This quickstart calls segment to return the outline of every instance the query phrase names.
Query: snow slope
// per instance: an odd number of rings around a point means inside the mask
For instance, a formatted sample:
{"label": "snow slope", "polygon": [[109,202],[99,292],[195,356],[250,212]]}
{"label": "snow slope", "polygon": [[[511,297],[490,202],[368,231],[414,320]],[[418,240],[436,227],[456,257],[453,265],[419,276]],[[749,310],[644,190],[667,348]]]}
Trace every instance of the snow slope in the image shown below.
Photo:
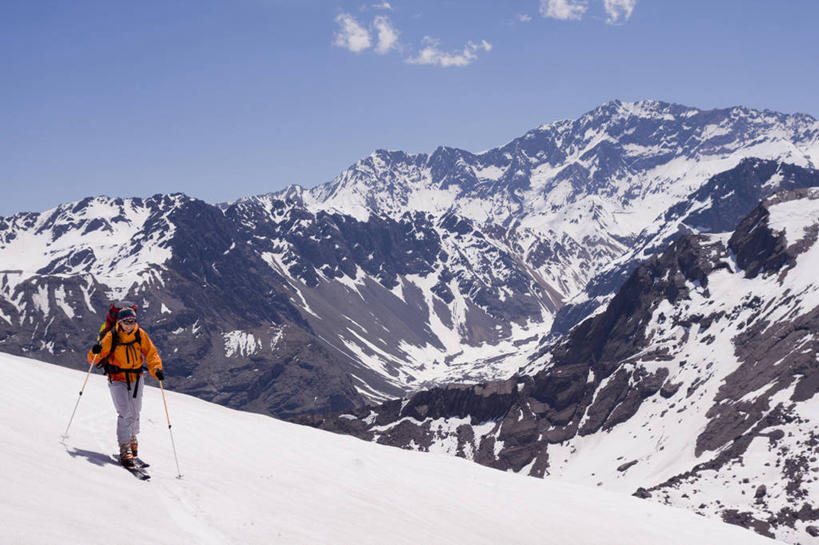
{"label": "snow slope", "polygon": [[83,373],[0,353],[2,409],[0,413],[0,465],[3,469],[0,502],[0,539],[3,543],[50,544],[59,542],[109,545],[116,542],[163,544],[279,543],[296,544],[398,543],[633,544],[758,544],[775,542],[746,530],[706,519],[681,510],[552,479],[537,480],[489,469],[451,457],[401,451],[210,404],[188,396],[166,393],[184,478],[177,479],[159,390],[146,387],[142,420],[141,451],[153,463],[151,483],[139,482],[107,459],[113,449],[114,417],[103,376],[92,375],[66,443],[59,442],[83,381]]}

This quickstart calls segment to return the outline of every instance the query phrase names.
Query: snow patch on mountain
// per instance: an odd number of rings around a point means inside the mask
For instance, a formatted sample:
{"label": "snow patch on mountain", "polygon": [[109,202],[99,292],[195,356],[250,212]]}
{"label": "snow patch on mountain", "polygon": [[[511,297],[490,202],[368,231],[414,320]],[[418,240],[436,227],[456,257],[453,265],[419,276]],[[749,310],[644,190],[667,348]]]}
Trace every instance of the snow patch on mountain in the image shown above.
{"label": "snow patch on mountain", "polygon": [[[775,231],[784,233],[788,245],[797,243],[805,238],[811,228],[819,223],[819,206],[815,200],[795,200],[772,205],[768,209],[770,215],[769,226]],[[815,193],[819,196],[819,190]],[[814,238],[817,233],[813,233]]]}
{"label": "snow patch on mountain", "polygon": [[254,337],[253,333],[237,330],[223,333],[225,349],[225,356],[229,358],[236,356],[245,357],[252,356],[262,348],[262,342]]}

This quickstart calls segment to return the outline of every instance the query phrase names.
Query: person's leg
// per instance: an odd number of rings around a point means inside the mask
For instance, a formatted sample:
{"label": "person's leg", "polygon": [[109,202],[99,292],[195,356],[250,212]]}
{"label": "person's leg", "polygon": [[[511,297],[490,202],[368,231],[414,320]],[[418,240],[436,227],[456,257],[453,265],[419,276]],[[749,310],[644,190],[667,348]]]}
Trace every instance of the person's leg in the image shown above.
{"label": "person's leg", "polygon": [[137,436],[140,431],[140,416],[141,412],[143,389],[143,377],[140,377],[135,399],[133,396],[133,392],[131,392],[130,403],[131,401],[131,411],[133,418],[130,424],[130,444],[132,453],[135,457],[138,456],[138,443]]}
{"label": "person's leg", "polygon": [[132,463],[133,457],[130,442],[134,425],[134,421],[137,420],[134,410],[135,405],[133,397],[133,390],[128,388],[128,386],[125,382],[115,381],[110,381],[109,387],[114,405],[118,415],[117,422],[117,440],[120,452],[120,461],[127,465]]}
{"label": "person's leg", "polygon": [[109,388],[114,406],[117,413],[117,444],[122,445],[129,442],[130,434],[132,406],[129,399],[131,392],[128,391],[127,386],[124,382],[116,381],[109,382]]}

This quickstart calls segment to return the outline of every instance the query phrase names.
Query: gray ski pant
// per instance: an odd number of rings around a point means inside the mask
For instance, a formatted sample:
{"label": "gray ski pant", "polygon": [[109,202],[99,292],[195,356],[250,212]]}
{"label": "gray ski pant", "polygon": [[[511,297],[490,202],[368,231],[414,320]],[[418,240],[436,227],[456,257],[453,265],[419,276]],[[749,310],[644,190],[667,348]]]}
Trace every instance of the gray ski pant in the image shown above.
{"label": "gray ski pant", "polygon": [[132,381],[130,391],[126,382],[114,381],[109,382],[109,388],[115,408],[118,414],[117,423],[117,437],[118,445],[128,443],[132,437],[136,437],[140,430],[139,422],[142,402],[143,384],[143,377],[141,377],[139,383],[136,397],[133,396],[135,384]]}

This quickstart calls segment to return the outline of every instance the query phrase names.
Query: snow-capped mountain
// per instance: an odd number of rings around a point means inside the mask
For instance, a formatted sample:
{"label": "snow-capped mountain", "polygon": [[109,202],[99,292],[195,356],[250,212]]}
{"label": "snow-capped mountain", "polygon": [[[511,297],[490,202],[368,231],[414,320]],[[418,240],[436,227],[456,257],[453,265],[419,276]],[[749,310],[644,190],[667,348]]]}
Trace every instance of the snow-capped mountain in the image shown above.
{"label": "snow-capped mountain", "polygon": [[634,236],[666,208],[669,198],[683,198],[716,173],[729,169],[745,157],[774,158],[803,167],[815,168],[819,151],[819,122],[807,115],[788,115],[739,107],[707,111],[654,101],[631,103],[612,101],[574,120],[544,125],[499,148],[478,154],[442,146],[430,155],[379,150],[353,166],[331,182],[307,192],[288,189],[285,193],[298,193],[310,207],[333,208],[361,218],[371,214],[399,216],[408,210],[422,210],[438,215],[452,211],[481,223],[487,219],[504,226],[516,219],[530,218],[527,224],[561,225],[558,234],[568,233],[579,240],[587,226],[577,225],[573,231],[560,224],[576,216],[582,216],[598,198],[615,236]]}
{"label": "snow-capped mountain", "polygon": [[115,416],[103,377],[91,377],[66,441],[60,445],[84,373],[0,353],[2,411],[0,415],[0,464],[3,468],[0,522],[3,543],[41,545],[58,543],[160,545],[199,544],[418,544],[442,545],[458,543],[540,545],[612,543],[687,545],[761,545],[778,543],[736,527],[630,497],[554,479],[542,481],[498,472],[446,456],[432,456],[390,449],[261,416],[234,411],[184,395],[165,392],[182,476],[179,480],[159,390],[149,384],[144,391],[140,453],[151,462],[149,482],[138,481],[111,460],[115,437]]}
{"label": "snow-capped mountain", "polygon": [[[705,224],[685,219],[733,206],[737,221],[754,206],[744,189],[721,193],[717,209],[710,192],[722,190],[717,180],[734,172],[731,187],[758,184],[760,199],[782,188],[817,185],[819,179],[812,167],[819,163],[819,124],[814,118],[737,108],[707,111],[656,102],[624,103],[613,101],[575,120],[544,125],[502,147],[479,154],[443,147],[428,155],[379,151],[352,166],[330,183],[311,189],[292,187],[280,193],[249,198],[217,207],[180,195],[135,199],[94,198],[64,205],[44,213],[0,218],[0,348],[81,368],[110,297],[133,299],[140,305],[143,322],[169,360],[173,387],[226,405],[280,415],[348,409],[432,384],[509,377],[529,362],[550,330],[563,332],[602,306],[635,266],[683,232],[700,230]],[[774,161],[751,180],[740,167],[747,156]]]}
{"label": "snow-capped mountain", "polygon": [[[710,228],[702,221],[689,227],[683,220],[702,218],[706,208],[731,228],[763,198],[781,189],[819,185],[813,166],[819,163],[819,122],[808,116],[790,116],[741,108],[707,111],[650,101],[632,104],[613,101],[576,120],[545,125],[502,147],[480,154],[442,147],[430,155],[378,151],[354,165],[330,183],[308,190],[294,186],[280,193],[243,200],[233,206],[251,231],[272,220],[279,226],[264,256],[292,286],[302,285],[299,298],[323,309],[305,316],[337,348],[404,388],[425,383],[508,376],[532,355],[538,341],[549,329],[561,334],[606,302],[637,264],[681,234]],[[375,253],[371,233],[396,222],[401,225]],[[405,271],[385,262],[387,247],[393,257],[415,251]],[[738,190],[712,196],[726,176]],[[766,165],[756,177],[747,177],[745,171],[758,162]],[[395,302],[387,290],[398,296],[400,323],[394,322]],[[394,244],[398,236],[417,244]],[[339,322],[349,329],[339,334]]]}
{"label": "snow-capped mountain", "polygon": [[[88,274],[109,287],[112,297],[125,294],[133,284],[149,284],[158,278],[155,274],[158,268],[173,256],[168,243],[174,236],[175,226],[170,216],[180,205],[185,197],[178,196],[157,196],[146,200],[88,199],[69,205],[60,206],[43,214],[21,214],[0,220],[0,247],[2,263],[12,269],[20,270],[21,274],[35,272],[42,275],[67,275]],[[133,241],[133,245],[122,245],[123,240]]]}
{"label": "snow-capped mountain", "polygon": [[819,462],[819,338],[819,278],[819,188],[783,191],[763,201],[733,232],[682,236],[658,256],[636,269],[602,312],[582,322],[514,378],[475,385],[452,385],[419,392],[410,397],[332,417],[303,417],[300,422],[407,449],[449,453],[493,467],[536,476],[548,475],[619,491],[686,508],[793,543],[819,543]]}
{"label": "snow-capped mountain", "polygon": [[670,207],[688,199],[714,175],[734,168],[744,158],[770,159],[812,169],[819,165],[819,122],[807,115],[788,115],[739,107],[707,111],[654,101],[631,103],[612,101],[574,120],[544,125],[499,148],[478,154],[442,146],[433,153],[412,155],[380,150],[351,167],[331,182],[307,192],[286,190],[284,194],[298,195],[309,209],[334,210],[361,218],[373,215],[396,217],[420,211],[439,216],[452,213],[481,225],[500,226],[486,234],[512,248],[520,260],[533,268],[558,297],[567,298],[583,290],[590,277],[621,255],[642,232],[656,227]]}
{"label": "snow-capped mountain", "polygon": [[[309,326],[281,288],[281,278],[253,251],[251,242],[239,234],[232,223],[217,207],[180,195],[136,199],[94,198],[58,207],[43,214],[23,214],[0,220],[0,348],[20,354],[40,354],[52,361],[77,368],[85,367],[84,355],[93,342],[111,299],[126,298],[139,304],[139,317],[166,360],[172,387],[233,406],[282,414],[350,407],[361,401],[345,369],[309,331]],[[298,364],[299,360],[311,362],[309,368]]]}

